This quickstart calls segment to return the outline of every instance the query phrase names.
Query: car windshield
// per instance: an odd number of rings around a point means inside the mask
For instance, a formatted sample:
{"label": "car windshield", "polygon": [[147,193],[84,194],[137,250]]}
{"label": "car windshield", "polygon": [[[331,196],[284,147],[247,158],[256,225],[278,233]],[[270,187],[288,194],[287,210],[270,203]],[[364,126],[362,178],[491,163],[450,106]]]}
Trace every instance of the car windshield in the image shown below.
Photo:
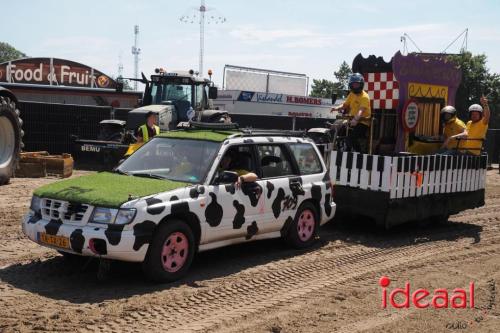
{"label": "car windshield", "polygon": [[179,101],[183,100],[188,102],[192,105],[192,87],[190,84],[174,83],[163,83],[157,82],[152,85],[151,93],[153,104],[160,104],[166,101]]}
{"label": "car windshield", "polygon": [[211,165],[211,162],[219,149],[220,143],[209,141],[155,137],[133,154],[117,168],[117,172],[134,176],[157,178],[193,183],[201,183],[204,179]]}

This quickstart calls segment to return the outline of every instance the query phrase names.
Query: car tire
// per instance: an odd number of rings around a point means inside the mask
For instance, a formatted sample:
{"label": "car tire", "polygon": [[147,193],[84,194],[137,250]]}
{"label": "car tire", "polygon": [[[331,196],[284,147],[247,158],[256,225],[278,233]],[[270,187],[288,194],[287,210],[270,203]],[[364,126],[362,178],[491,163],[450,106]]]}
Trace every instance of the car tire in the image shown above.
{"label": "car tire", "polygon": [[293,221],[290,225],[285,236],[285,241],[290,245],[298,249],[306,248],[312,245],[315,241],[318,232],[319,224],[319,215],[315,206],[310,202],[304,202],[299,208]]}
{"label": "car tire", "polygon": [[176,219],[171,219],[166,222],[161,224],[156,230],[146,256],[146,258],[143,263],[143,270],[147,278],[156,282],[170,282],[178,280],[187,274],[193,260],[195,252],[195,239],[191,228],[183,221]]}
{"label": "car tire", "polygon": [[22,124],[22,120],[19,118],[20,113],[15,104],[9,97],[0,96],[0,186],[8,183],[18,164],[21,149],[23,148],[22,139],[23,133],[21,128]]}

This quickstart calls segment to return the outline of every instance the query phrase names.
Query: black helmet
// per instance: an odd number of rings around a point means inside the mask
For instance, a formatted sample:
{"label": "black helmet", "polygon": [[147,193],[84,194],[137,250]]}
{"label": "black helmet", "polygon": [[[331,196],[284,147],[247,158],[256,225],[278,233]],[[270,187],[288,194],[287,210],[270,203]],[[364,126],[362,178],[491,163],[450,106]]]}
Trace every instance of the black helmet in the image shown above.
{"label": "black helmet", "polygon": [[356,94],[358,94],[362,92],[364,87],[364,79],[361,73],[353,73],[349,78],[349,82],[348,84],[349,90]]}

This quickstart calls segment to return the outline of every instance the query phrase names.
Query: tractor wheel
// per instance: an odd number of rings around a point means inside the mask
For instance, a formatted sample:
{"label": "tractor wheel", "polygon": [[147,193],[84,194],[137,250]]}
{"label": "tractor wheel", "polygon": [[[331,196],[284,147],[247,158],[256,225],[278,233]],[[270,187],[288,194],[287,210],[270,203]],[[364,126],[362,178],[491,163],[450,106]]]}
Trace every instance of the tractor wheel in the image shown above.
{"label": "tractor wheel", "polygon": [[8,183],[16,168],[18,163],[21,150],[23,146],[22,141],[23,132],[21,128],[22,126],[22,121],[20,118],[20,113],[15,104],[9,97],[0,96],[0,186]]}

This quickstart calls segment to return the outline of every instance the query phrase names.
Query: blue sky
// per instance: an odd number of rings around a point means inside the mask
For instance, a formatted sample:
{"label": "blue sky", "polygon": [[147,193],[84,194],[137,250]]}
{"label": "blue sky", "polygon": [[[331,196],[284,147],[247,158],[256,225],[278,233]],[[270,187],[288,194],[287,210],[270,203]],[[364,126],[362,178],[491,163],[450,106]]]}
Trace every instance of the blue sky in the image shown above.
{"label": "blue sky", "polygon": [[[222,25],[207,25],[205,39],[205,69],[213,68],[215,82],[221,83],[224,64],[228,64],[304,73],[313,78],[333,79],[333,72],[344,59],[351,65],[353,57],[361,52],[365,56],[372,54],[388,59],[403,46],[399,38],[406,32],[424,52],[440,52],[465,29],[469,28],[468,50],[475,54],[483,53],[488,56],[490,70],[500,73],[500,1],[477,0],[473,1],[381,1],[271,0],[238,1],[218,0],[207,0],[207,6],[214,9],[209,14],[223,15],[228,21]],[[131,53],[134,24],[140,25],[139,45],[142,50],[139,68],[147,74],[157,67],[172,69],[197,69],[199,49],[199,25],[182,23],[178,19],[200,5],[198,0],[170,1],[82,0],[25,0],[21,1],[3,0],[4,10],[0,24],[0,41],[7,42],[30,56],[65,58],[92,66],[110,75],[116,75],[121,54],[125,76],[133,76],[133,57]],[[458,52],[462,39],[448,49],[448,53]],[[416,51],[412,44],[408,43],[409,51]]]}

